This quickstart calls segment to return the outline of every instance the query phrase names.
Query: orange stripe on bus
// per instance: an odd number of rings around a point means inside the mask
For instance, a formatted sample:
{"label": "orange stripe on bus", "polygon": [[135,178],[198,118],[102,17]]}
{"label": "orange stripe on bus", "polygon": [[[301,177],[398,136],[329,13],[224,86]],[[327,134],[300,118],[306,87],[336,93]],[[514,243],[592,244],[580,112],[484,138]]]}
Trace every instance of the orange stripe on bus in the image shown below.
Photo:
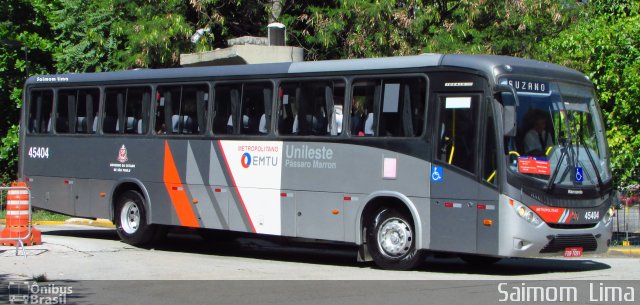
{"label": "orange stripe on bus", "polygon": [[183,190],[183,186],[176,167],[167,140],[165,143],[164,172],[163,180],[179,219],[181,225],[191,227],[199,227],[199,225],[186,193]]}

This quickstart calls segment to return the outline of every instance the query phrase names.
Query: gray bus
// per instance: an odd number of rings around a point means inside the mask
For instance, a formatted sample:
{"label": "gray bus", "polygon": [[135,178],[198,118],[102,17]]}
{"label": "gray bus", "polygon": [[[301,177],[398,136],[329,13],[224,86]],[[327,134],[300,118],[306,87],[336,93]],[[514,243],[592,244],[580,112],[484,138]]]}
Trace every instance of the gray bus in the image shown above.
{"label": "gray bus", "polygon": [[19,176],[31,187],[33,206],[79,217],[112,219],[122,240],[133,245],[147,244],[161,227],[177,226],[350,243],[359,246],[359,260],[371,260],[384,269],[410,269],[421,263],[428,254],[455,254],[470,262],[490,263],[506,257],[573,256],[607,251],[612,232],[612,182],[605,128],[591,81],[578,71],[548,63],[502,56],[424,54],[419,56],[212,67],[183,68],[37,76],[27,79],[21,125]]}

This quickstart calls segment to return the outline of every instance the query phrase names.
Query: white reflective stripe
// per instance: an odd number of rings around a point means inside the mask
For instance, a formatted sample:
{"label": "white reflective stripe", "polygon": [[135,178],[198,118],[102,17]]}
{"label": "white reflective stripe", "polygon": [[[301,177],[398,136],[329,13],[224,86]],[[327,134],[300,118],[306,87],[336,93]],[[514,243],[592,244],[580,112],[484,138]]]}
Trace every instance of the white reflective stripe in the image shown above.
{"label": "white reflective stripe", "polygon": [[495,210],[495,205],[486,205],[486,209],[489,210]]}
{"label": "white reflective stripe", "polygon": [[29,201],[27,200],[8,200],[7,203],[7,205],[28,205],[29,203]]}
{"label": "white reflective stripe", "polygon": [[462,204],[460,203],[453,203],[453,208],[462,208]]}
{"label": "white reflective stripe", "polygon": [[22,189],[11,189],[8,191],[8,195],[27,195],[29,194],[28,190]]}
{"label": "white reflective stripe", "polygon": [[18,211],[8,210],[6,213],[7,216],[14,216],[25,215],[29,215],[29,211],[27,210],[22,210]]}
{"label": "white reflective stripe", "polygon": [[565,209],[560,218],[558,221],[560,223],[564,223],[566,220],[569,214],[569,210],[567,209]]}

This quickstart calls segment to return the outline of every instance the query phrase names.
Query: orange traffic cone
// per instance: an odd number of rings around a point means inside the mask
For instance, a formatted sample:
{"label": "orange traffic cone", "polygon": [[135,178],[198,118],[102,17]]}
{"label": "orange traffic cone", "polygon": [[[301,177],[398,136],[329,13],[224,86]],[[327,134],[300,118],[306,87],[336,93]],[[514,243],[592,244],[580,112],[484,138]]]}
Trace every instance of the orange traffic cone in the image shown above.
{"label": "orange traffic cone", "polygon": [[6,225],[0,234],[0,238],[11,238],[11,240],[4,240],[0,242],[1,245],[16,246],[21,239],[24,245],[38,245],[42,243],[41,238],[41,232],[34,227],[31,227],[31,233],[29,236],[29,229],[30,223],[29,210],[30,206],[29,203],[30,199],[28,190],[26,190],[26,183],[22,182],[12,182],[12,188],[7,191],[6,221]]}

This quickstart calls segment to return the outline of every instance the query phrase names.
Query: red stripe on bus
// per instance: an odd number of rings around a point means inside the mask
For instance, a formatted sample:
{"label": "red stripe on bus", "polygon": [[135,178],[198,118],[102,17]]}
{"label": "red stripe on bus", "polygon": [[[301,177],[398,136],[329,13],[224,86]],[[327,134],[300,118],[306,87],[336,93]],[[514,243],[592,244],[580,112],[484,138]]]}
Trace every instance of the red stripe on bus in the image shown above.
{"label": "red stripe on bus", "polygon": [[232,186],[235,187],[238,198],[243,208],[248,220],[252,230],[252,232],[257,232],[253,223],[250,215],[247,209],[239,189],[234,178],[233,173],[230,166],[222,145],[221,140],[218,140],[218,144],[228,172],[232,182]]}
{"label": "red stripe on bus", "polygon": [[165,139],[164,173],[163,181],[168,192],[172,203],[182,226],[195,227],[200,227],[194,212],[190,204],[186,193],[182,191],[183,189],[183,185],[181,181],[167,141]]}
{"label": "red stripe on bus", "polygon": [[445,202],[444,205],[444,206],[448,208],[452,208],[453,207],[453,203],[449,202]]}

